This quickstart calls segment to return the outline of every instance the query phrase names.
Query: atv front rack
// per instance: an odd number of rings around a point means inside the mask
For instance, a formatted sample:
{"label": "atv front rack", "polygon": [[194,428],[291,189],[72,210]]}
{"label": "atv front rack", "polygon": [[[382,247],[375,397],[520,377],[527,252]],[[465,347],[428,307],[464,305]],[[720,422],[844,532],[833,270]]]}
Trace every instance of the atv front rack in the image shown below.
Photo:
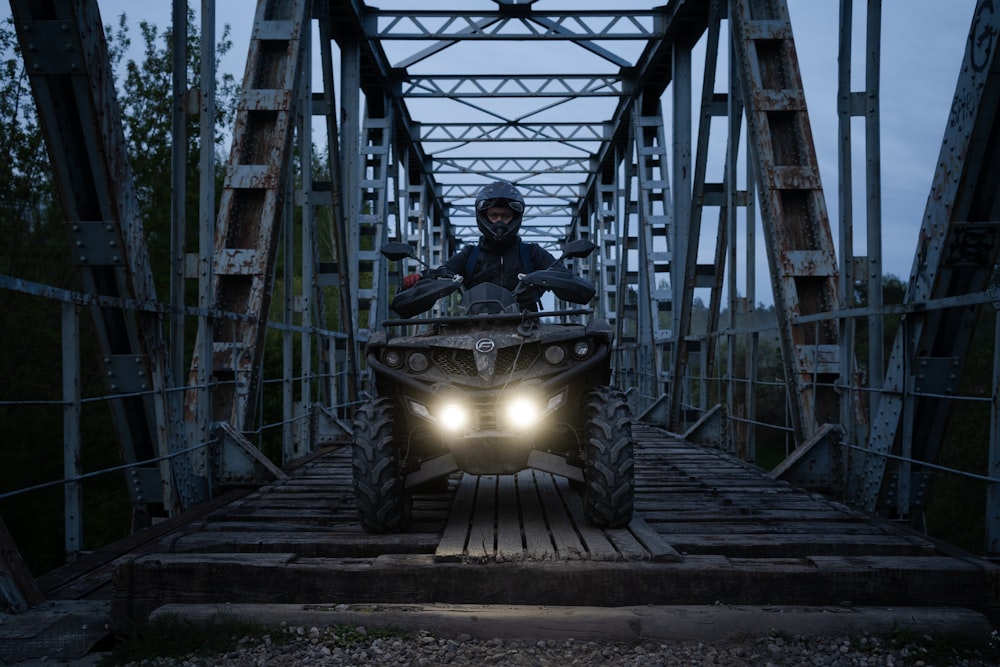
{"label": "atv front rack", "polygon": [[422,324],[472,324],[502,321],[515,321],[536,320],[544,317],[582,315],[593,315],[593,309],[587,309],[573,309],[567,310],[512,313],[503,313],[437,317],[429,318],[400,318],[384,320],[381,325],[384,328]]}

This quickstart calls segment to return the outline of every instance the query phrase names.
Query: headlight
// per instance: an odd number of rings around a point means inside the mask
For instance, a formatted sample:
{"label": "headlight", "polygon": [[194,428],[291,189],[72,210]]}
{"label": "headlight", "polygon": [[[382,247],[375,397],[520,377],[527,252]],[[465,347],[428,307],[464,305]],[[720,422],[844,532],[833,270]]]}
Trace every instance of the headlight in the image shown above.
{"label": "headlight", "polygon": [[383,352],[382,361],[388,366],[395,369],[401,366],[403,359],[400,351],[393,349],[388,349]]}
{"label": "headlight", "polygon": [[507,403],[506,408],[506,412],[507,424],[513,428],[527,428],[536,424],[541,416],[542,412],[538,400],[533,396],[520,396],[514,398]]}
{"label": "headlight", "polygon": [[565,349],[559,345],[551,345],[544,350],[544,357],[547,362],[553,365],[557,365],[563,362],[565,358]]}
{"label": "headlight", "polygon": [[591,354],[592,348],[590,341],[586,340],[581,340],[574,343],[572,352],[574,356],[579,359],[585,358]]}
{"label": "headlight", "polygon": [[424,372],[429,366],[429,359],[423,352],[412,352],[407,358],[407,365],[410,370],[416,373]]}
{"label": "headlight", "polygon": [[441,405],[436,412],[437,419],[443,428],[452,432],[458,432],[463,431],[470,417],[465,406],[455,402],[448,402]]}

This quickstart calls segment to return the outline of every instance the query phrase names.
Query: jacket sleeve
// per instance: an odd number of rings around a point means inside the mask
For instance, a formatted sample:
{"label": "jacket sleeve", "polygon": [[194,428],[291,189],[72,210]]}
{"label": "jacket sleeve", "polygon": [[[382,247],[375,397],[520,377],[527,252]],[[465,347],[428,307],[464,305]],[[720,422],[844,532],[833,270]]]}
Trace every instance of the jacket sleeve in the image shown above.
{"label": "jacket sleeve", "polygon": [[531,261],[535,266],[535,272],[544,269],[559,269],[564,268],[561,262],[555,259],[549,251],[536,243],[531,243]]}
{"label": "jacket sleeve", "polygon": [[446,260],[442,267],[452,274],[462,275],[465,280],[470,279],[466,272],[466,266],[469,254],[475,246],[467,244],[457,253]]}
{"label": "jacket sleeve", "polygon": [[558,268],[553,266],[557,261],[553,255],[536,243],[531,243],[531,258],[534,265],[534,270],[539,270],[549,268]]}

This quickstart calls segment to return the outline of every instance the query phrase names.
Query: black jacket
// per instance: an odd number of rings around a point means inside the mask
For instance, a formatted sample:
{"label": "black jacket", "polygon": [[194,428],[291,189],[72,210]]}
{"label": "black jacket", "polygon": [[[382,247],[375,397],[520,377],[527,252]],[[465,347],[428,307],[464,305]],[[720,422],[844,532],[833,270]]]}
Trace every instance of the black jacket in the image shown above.
{"label": "black jacket", "polygon": [[[484,282],[493,282],[512,292],[519,282],[518,274],[527,272],[522,264],[521,250],[518,241],[503,248],[497,248],[482,238],[478,244],[479,252],[475,266],[471,272],[467,271],[469,256],[478,245],[468,244],[445,262],[444,267],[452,272],[463,276],[463,285],[468,288]],[[556,260],[551,254],[536,243],[527,243],[520,241],[525,245],[532,264],[531,269],[536,270],[548,268],[554,264]]]}

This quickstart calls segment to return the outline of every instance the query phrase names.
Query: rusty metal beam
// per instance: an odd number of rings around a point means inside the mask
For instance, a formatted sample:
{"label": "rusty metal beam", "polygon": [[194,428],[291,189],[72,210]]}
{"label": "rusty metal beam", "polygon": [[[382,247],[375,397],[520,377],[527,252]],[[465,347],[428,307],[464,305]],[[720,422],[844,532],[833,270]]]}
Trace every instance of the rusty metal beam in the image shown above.
{"label": "rusty metal beam", "polygon": [[[231,154],[223,187],[215,232],[213,307],[249,316],[235,320],[215,321],[208,327],[200,327],[192,363],[192,379],[201,364],[209,363],[214,378],[212,419],[242,431],[253,422],[261,377],[263,348],[277,252],[283,200],[290,168],[301,67],[300,33],[308,27],[310,0],[262,0],[258,3],[243,89],[238,105]],[[188,415],[196,412],[198,389],[191,389],[187,396]],[[211,338],[212,359],[203,360],[204,338]]]}
{"label": "rusty metal beam", "polygon": [[827,211],[820,182],[819,171],[787,7],[783,0],[730,0],[729,12],[749,129],[749,139],[761,204],[761,214],[773,286],[786,379],[789,386],[791,421],[796,445],[800,445],[822,425],[839,421],[839,400],[835,386],[839,371],[839,335],[836,320],[806,323],[797,323],[797,317],[835,311],[839,305],[837,265]]}

